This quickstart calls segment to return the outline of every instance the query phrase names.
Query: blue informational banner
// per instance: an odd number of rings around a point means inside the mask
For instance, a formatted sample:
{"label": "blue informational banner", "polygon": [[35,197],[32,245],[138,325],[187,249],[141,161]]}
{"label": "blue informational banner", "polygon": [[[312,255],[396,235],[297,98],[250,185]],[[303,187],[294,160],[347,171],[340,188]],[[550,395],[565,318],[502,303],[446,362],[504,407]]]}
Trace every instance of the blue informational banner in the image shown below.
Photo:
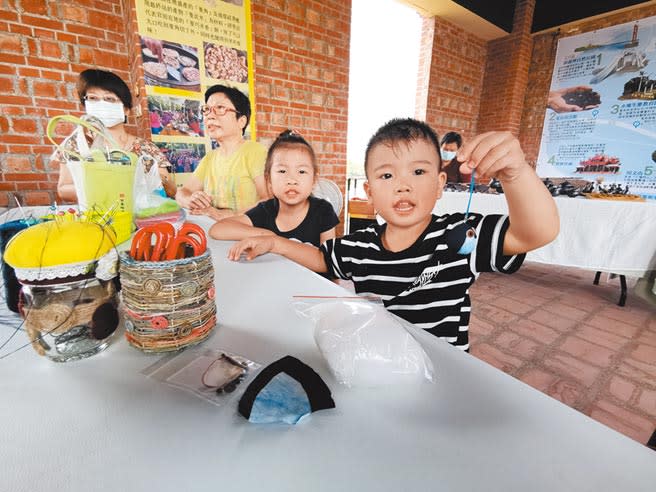
{"label": "blue informational banner", "polygon": [[537,166],[537,173],[542,177],[567,177],[601,183],[606,187],[611,184],[620,185],[630,193],[640,195],[648,199],[656,199],[656,16],[559,40],[546,112]]}

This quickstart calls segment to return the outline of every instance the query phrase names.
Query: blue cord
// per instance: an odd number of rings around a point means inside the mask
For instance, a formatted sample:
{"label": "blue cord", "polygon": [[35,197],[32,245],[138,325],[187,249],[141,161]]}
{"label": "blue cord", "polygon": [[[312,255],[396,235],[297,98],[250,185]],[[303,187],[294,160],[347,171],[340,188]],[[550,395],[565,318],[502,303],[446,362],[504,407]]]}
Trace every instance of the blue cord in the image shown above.
{"label": "blue cord", "polygon": [[465,215],[465,221],[467,220],[469,213],[472,198],[475,184],[475,175],[472,171],[472,174],[469,189],[469,197]]}

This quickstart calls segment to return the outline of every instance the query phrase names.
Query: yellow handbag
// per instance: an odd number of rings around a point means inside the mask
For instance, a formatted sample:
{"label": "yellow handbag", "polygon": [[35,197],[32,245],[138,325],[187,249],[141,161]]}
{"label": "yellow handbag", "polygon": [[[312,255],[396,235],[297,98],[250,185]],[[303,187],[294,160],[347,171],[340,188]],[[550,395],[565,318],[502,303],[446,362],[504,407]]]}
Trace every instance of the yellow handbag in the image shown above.
{"label": "yellow handbag", "polygon": [[[133,208],[133,185],[137,159],[136,154],[121,150],[109,133],[105,131],[101,123],[97,126],[77,117],[70,115],[60,115],[50,119],[47,129],[47,135],[50,140],[66,158],[66,164],[72,175],[81,210],[96,208],[103,212],[110,210],[132,214]],[[97,137],[102,137],[103,148],[99,148],[94,141],[94,147],[84,154],[65,148],[63,143],[57,143],[54,138],[54,130],[59,122],[67,122],[77,125],[76,132],[83,132],[85,128]],[[82,137],[78,142],[86,141],[82,133]]]}

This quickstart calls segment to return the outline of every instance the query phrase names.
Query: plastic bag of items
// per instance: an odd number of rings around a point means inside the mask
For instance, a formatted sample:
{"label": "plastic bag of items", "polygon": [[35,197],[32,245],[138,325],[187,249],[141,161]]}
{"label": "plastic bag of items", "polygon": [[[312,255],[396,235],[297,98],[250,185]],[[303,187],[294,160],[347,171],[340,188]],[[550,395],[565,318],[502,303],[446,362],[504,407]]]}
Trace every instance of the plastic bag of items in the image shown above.
{"label": "plastic bag of items", "polygon": [[337,381],[350,387],[370,387],[416,383],[424,380],[433,381],[433,365],[420,345],[403,326],[403,321],[386,311],[382,305],[363,300],[349,299],[341,299],[301,300],[294,302],[294,308],[301,315],[314,321],[314,339]]}

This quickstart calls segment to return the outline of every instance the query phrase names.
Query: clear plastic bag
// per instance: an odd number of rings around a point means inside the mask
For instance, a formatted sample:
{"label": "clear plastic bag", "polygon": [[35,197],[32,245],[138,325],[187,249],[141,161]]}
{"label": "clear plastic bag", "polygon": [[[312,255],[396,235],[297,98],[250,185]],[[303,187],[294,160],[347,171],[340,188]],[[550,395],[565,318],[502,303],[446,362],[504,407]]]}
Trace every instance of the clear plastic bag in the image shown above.
{"label": "clear plastic bag", "polygon": [[176,201],[167,197],[162,184],[157,164],[152,157],[144,154],[139,157],[135,171],[133,192],[134,200],[134,214],[137,219],[143,219],[175,212],[179,212],[180,208]]}
{"label": "clear plastic bag", "polygon": [[381,305],[362,300],[349,298],[345,299],[296,300],[293,307],[299,314],[312,320],[315,324],[314,335],[315,341],[337,381],[350,387],[371,387],[401,384],[410,384],[425,380],[433,381],[433,365],[420,345],[403,326],[403,321],[392,315]]}
{"label": "clear plastic bag", "polygon": [[[168,355],[143,370],[142,374],[167,385],[186,391],[217,406],[221,406],[235,397],[242,394],[257,370],[261,365],[242,356],[218,349],[212,349],[196,346],[177,353]],[[237,375],[234,371],[234,366],[242,369]]]}

